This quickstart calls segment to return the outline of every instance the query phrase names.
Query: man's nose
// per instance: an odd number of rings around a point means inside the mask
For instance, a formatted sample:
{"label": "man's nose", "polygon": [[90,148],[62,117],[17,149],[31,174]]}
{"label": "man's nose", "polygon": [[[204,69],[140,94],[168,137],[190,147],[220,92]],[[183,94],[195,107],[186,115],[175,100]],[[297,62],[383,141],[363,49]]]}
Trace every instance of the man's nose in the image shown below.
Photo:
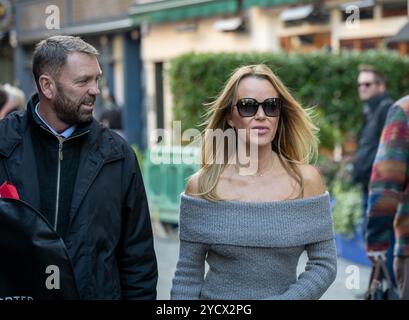
{"label": "man's nose", "polygon": [[89,93],[91,95],[100,95],[100,92],[99,87],[97,82],[96,84],[95,84],[89,88],[88,94]]}

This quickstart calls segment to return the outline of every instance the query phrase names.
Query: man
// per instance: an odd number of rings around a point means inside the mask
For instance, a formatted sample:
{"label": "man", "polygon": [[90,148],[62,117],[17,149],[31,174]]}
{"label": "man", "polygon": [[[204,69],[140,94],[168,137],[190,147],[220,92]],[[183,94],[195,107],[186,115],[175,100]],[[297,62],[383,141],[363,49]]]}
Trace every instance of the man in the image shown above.
{"label": "man", "polygon": [[353,180],[356,184],[360,184],[362,188],[362,196],[363,214],[364,220],[366,215],[368,192],[368,188],[372,167],[382,130],[388,110],[393,102],[386,90],[386,81],[384,76],[372,66],[364,65],[359,67],[358,84],[358,89],[360,100],[364,102],[363,109],[363,123],[359,135],[358,146],[353,168]]}
{"label": "man", "polygon": [[[364,234],[367,222],[368,187],[373,164],[387,113],[393,102],[386,89],[386,80],[383,74],[371,65],[362,65],[359,67],[358,82],[358,89],[360,100],[364,103],[363,108],[363,121],[359,135],[358,146],[353,165],[353,172],[352,174],[353,182],[360,185],[362,189],[361,195],[363,228],[362,231]],[[395,285],[395,280],[393,276],[393,249],[394,239],[392,234],[390,247],[387,256],[388,256],[387,265],[389,270],[392,275],[392,280]]]}
{"label": "man", "polygon": [[33,72],[38,91],[28,103],[26,112],[22,115],[15,114],[0,122],[0,182],[8,180],[17,188],[20,198],[42,213],[64,242],[73,266],[78,291],[81,299],[156,299],[157,269],[149,211],[142,178],[135,154],[122,138],[108,129],[102,127],[92,116],[96,97],[99,93],[98,82],[101,77],[101,70],[97,59],[98,53],[96,49],[78,37],[55,36],[40,42],[36,47],[33,59]]}
{"label": "man", "polygon": [[390,245],[391,234],[395,233],[396,243],[394,250],[394,271],[402,299],[409,300],[409,166],[409,95],[394,103],[396,104],[390,109],[382,135],[373,168],[370,183],[368,209],[368,221],[366,237],[368,255],[372,260],[378,256],[384,259],[386,251]]}

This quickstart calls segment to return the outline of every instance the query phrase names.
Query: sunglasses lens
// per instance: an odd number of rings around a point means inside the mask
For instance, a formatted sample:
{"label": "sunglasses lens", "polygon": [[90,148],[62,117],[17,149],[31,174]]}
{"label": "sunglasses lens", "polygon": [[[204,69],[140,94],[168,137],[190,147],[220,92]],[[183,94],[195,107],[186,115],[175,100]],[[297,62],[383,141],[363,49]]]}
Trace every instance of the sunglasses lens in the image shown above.
{"label": "sunglasses lens", "polygon": [[241,117],[249,117],[254,116],[257,112],[258,107],[258,103],[255,100],[251,99],[242,99],[238,101],[237,106],[238,111]]}
{"label": "sunglasses lens", "polygon": [[280,112],[280,103],[279,99],[271,98],[273,99],[268,99],[263,102],[264,110],[265,114],[270,117],[274,117],[279,116]]}
{"label": "sunglasses lens", "polygon": [[[238,101],[236,105],[240,116],[245,117],[250,117],[254,116],[257,112],[260,104],[254,99],[250,98],[243,98]],[[271,117],[276,117],[280,115],[281,101],[279,98],[270,98],[261,103],[263,108],[265,115]]]}
{"label": "sunglasses lens", "polygon": [[364,82],[362,83],[358,83],[358,87],[359,87],[363,86],[367,88],[371,86],[373,83],[371,82]]}

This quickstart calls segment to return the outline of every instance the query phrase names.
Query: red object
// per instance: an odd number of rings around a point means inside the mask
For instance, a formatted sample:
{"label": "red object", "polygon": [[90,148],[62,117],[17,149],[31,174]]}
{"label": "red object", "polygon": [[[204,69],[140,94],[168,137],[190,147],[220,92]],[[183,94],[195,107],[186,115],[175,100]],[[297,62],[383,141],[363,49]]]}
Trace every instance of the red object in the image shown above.
{"label": "red object", "polygon": [[10,198],[19,200],[20,199],[16,188],[14,185],[7,181],[5,181],[0,187],[0,198]]}

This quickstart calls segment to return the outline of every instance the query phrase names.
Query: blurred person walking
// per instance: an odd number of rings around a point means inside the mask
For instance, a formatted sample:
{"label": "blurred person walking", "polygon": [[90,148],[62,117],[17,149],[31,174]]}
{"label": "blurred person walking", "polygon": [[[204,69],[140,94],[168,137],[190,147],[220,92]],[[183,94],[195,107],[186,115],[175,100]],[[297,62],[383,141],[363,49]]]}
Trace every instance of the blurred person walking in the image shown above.
{"label": "blurred person walking", "polygon": [[366,248],[370,259],[374,262],[376,258],[386,259],[386,253],[391,244],[390,240],[394,234],[396,238],[396,243],[394,247],[394,270],[397,282],[401,295],[401,299],[409,300],[409,95],[396,102],[390,110],[384,127],[372,171],[369,189],[368,214],[368,221],[366,235]]}
{"label": "blurred person walking", "polygon": [[362,188],[362,195],[363,217],[365,218],[367,206],[368,188],[372,167],[375,157],[379,141],[386,117],[388,111],[393,102],[386,89],[386,81],[385,76],[372,66],[367,65],[363,65],[359,67],[358,84],[358,90],[360,99],[363,103],[363,122],[359,133],[358,146],[353,165],[353,180],[356,184],[360,184]]}
{"label": "blurred person walking", "polygon": [[3,86],[0,85],[0,120],[4,118],[9,114],[15,111],[23,110],[24,100],[24,93],[17,88],[13,87],[8,84],[6,84]]}
{"label": "blurred person walking", "polygon": [[114,95],[110,94],[108,97],[108,102],[105,104],[106,106],[103,111],[100,118],[100,122],[105,126],[109,128],[118,134],[126,140],[125,134],[123,130],[122,119],[122,108],[117,105]]}
{"label": "blurred person walking", "polygon": [[[29,99],[26,112],[13,114],[0,123],[0,182],[9,181],[15,186],[21,199],[42,214],[64,243],[73,267],[80,299],[156,299],[157,269],[149,211],[142,177],[135,154],[129,145],[112,130],[102,127],[93,117],[94,104],[99,92],[98,83],[102,73],[97,59],[98,53],[96,49],[78,37],[64,36],[54,36],[40,42],[36,46],[33,59],[33,73],[38,92]],[[10,243],[18,242],[18,234],[15,239],[10,239]]]}
{"label": "blurred person walking", "polygon": [[23,91],[17,87],[13,86],[9,84],[5,84],[4,87],[9,96],[10,99],[14,107],[18,108],[20,110],[24,110],[26,101],[25,95]]}
{"label": "blurred person walking", "polygon": [[[337,262],[328,193],[317,170],[307,163],[317,152],[316,128],[311,121],[307,112],[297,103],[274,73],[265,64],[240,67],[232,75],[221,93],[211,106],[210,114],[202,145],[202,168],[189,179],[186,190],[181,196],[180,219],[180,252],[171,292],[171,299],[319,299],[335,279]],[[229,157],[228,144],[223,137],[230,133],[234,144],[244,143],[246,152],[254,146],[258,153],[250,159],[251,172],[239,161],[226,161],[225,154]],[[296,270],[299,257],[306,250],[308,255],[306,270],[297,277]],[[222,136],[221,143],[214,145],[210,132],[220,132]],[[232,155],[235,160],[241,156],[235,151]],[[220,164],[212,160],[218,158],[225,159]],[[205,260],[210,268],[205,276]]]}
{"label": "blurred person walking", "polygon": [[[358,137],[358,143],[357,150],[353,164],[353,172],[352,174],[353,182],[361,186],[362,218],[362,230],[358,230],[365,236],[365,230],[367,223],[368,188],[373,164],[387,113],[393,102],[387,91],[387,82],[384,74],[371,65],[360,65],[359,72],[357,80],[359,97],[363,103],[363,120]],[[394,238],[391,234],[391,245],[388,251],[387,257],[388,257],[387,263],[388,269],[392,276],[392,280],[395,286],[396,284],[393,274],[393,250]]]}
{"label": "blurred person walking", "polygon": [[3,109],[7,102],[8,102],[8,98],[7,94],[2,85],[0,85],[0,120],[4,118],[3,111],[4,113]]}

